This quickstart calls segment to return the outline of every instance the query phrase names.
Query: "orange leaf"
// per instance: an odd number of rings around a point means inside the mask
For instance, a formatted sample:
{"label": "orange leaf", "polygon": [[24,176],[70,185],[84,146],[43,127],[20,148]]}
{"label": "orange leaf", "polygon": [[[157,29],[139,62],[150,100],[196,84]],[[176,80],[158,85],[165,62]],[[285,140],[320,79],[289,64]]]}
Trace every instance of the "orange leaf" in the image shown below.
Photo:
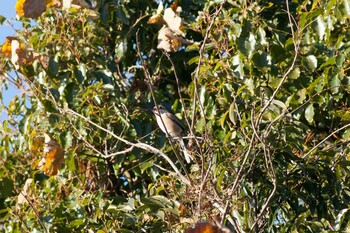
{"label": "orange leaf", "polygon": [[215,226],[210,224],[211,223],[206,222],[202,222],[200,223],[196,223],[195,228],[187,228],[185,231],[185,233],[218,233],[222,232]]}
{"label": "orange leaf", "polygon": [[156,15],[154,15],[149,19],[147,23],[150,24],[165,24],[165,22],[161,14],[162,14],[163,8],[163,4],[161,0],[160,3],[159,3]]}
{"label": "orange leaf", "polygon": [[50,138],[49,136],[45,134],[45,144],[44,151],[45,157],[40,161],[39,166],[47,175],[56,175],[61,167],[63,163],[64,159],[64,152],[60,145],[55,141],[51,139]]}

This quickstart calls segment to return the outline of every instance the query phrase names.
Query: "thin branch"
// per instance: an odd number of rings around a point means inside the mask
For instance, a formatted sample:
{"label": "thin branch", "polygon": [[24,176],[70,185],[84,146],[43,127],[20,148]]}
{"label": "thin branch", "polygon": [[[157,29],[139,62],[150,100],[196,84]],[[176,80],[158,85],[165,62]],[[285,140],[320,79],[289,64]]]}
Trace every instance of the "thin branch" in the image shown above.
{"label": "thin branch", "polygon": [[230,190],[229,191],[229,195],[228,195],[226,203],[222,217],[222,221],[224,221],[224,220],[229,208],[230,201],[237,186],[242,175],[243,171],[243,169],[248,160],[250,154],[252,150],[254,144],[255,134],[252,134],[248,150],[246,151],[245,156],[239,170],[236,175],[236,178]]}
{"label": "thin branch", "polygon": [[[192,112],[190,130],[192,134],[193,132],[194,126],[197,101],[198,100],[199,105],[202,117],[204,121],[204,125],[206,125],[205,113],[203,105],[204,104],[200,102],[200,100],[198,92],[198,86],[199,72],[204,54],[204,51],[206,43],[209,37],[209,34],[219,13],[221,12],[222,8],[226,1],[227,0],[223,0],[219,6],[214,13],[212,17],[209,25],[206,29],[206,33],[199,51],[199,57],[198,64],[196,68],[193,82],[194,84],[194,92]],[[205,172],[205,160],[204,156],[201,151],[201,172],[203,178],[205,178],[201,180],[201,190],[202,190],[206,182],[206,180],[208,176],[208,172]],[[201,211],[201,200],[202,192],[199,192],[198,201],[198,205],[199,215]],[[204,138],[208,137],[207,136],[207,131],[205,127],[204,132]],[[201,148],[198,141],[196,139],[196,142],[198,146],[198,148]],[[225,216],[225,212],[223,215],[223,220]],[[210,170],[210,168],[207,169]]]}
{"label": "thin branch", "polygon": [[[251,227],[250,230],[252,233],[256,225],[259,221],[266,210],[270,204],[271,201],[277,190],[277,180],[274,168],[272,162],[270,151],[268,150],[269,151],[265,151],[264,156],[265,154],[265,158],[267,169],[272,173],[270,174],[273,185],[273,188],[271,192],[261,209],[261,210],[258,215]],[[264,147],[264,151],[266,149],[265,145]],[[270,170],[269,168],[270,166]]]}
{"label": "thin branch", "polygon": [[270,133],[270,129],[274,123],[287,113],[285,111],[281,114],[268,125],[267,130],[263,135],[263,138],[259,137],[259,136],[255,128],[259,128],[260,123],[262,118],[262,116],[267,109],[275,98],[289,74],[294,68],[296,60],[298,56],[300,42],[298,38],[299,38],[300,31],[297,25],[298,31],[298,35],[295,34],[293,26],[293,19],[289,9],[289,2],[290,1],[286,0],[287,13],[294,45],[294,55],[293,60],[288,70],[284,74],[279,84],[268,101],[261,110],[257,119],[256,124],[252,123],[253,130],[254,134],[263,145],[266,168],[271,178],[273,184],[273,188],[267,199],[261,209],[261,210],[255,220],[250,229],[250,232],[253,232],[256,225],[270,204],[271,201],[277,190],[277,181],[275,171],[273,165],[269,147],[266,143],[266,136]]}
{"label": "thin branch", "polygon": [[[221,10],[223,6],[226,2],[226,0],[223,0],[213,15],[210,23],[206,30],[206,33],[199,51],[199,57],[198,64],[196,68],[193,82],[194,84],[194,97],[193,102],[192,115],[191,120],[192,118],[191,128],[195,127],[194,126],[195,120],[195,113],[196,109],[197,99],[199,100],[198,89],[198,84],[197,82],[199,78],[199,72],[203,57],[205,46],[207,41],[209,37],[209,33],[211,30],[213,26],[214,22]],[[205,115],[204,108],[201,102],[199,101],[200,110],[204,120],[205,122]]]}
{"label": "thin branch", "polygon": [[[139,31],[137,31],[136,34],[136,42],[137,52],[140,59],[141,60],[142,68],[144,72],[144,74],[148,81],[147,83],[153,99],[157,111],[159,115],[160,113],[158,107],[158,103],[157,103],[153,89],[151,83],[151,76],[149,73],[148,69],[146,69],[144,59],[143,61],[142,55],[140,49],[140,44],[138,39],[138,35]],[[176,151],[173,144],[172,140],[169,140],[171,146],[177,158],[188,178],[188,180],[192,186],[192,181],[186,168],[182,160]],[[167,137],[170,138],[171,138],[169,133],[163,121],[163,119],[161,116],[160,118],[166,132]]]}
{"label": "thin branch", "polygon": [[164,158],[170,165],[178,176],[187,184],[191,184],[190,180],[189,180],[184,176],[183,176],[169,157],[160,150],[147,144],[143,143],[133,143],[118,136],[112,132],[104,128],[93,122],[86,117],[72,110],[67,107],[63,111],[70,114],[77,116],[96,127],[109,134],[113,137],[129,146],[138,148],[143,149],[151,153],[157,154]]}
{"label": "thin branch", "polygon": [[45,226],[40,219],[39,213],[37,211],[33,204],[29,199],[26,193],[25,193],[21,191],[20,190],[20,194],[25,198],[27,202],[31,207],[34,212],[35,215],[38,220],[38,221],[40,225],[46,233],[48,232]]}
{"label": "thin branch", "polygon": [[117,156],[117,155],[126,154],[130,152],[134,149],[134,146],[132,146],[122,151],[120,151],[110,154],[102,155],[101,157],[105,158],[109,158]]}
{"label": "thin branch", "polygon": [[256,124],[257,128],[258,126],[261,121],[262,116],[267,109],[271,104],[277,94],[286,80],[291,71],[295,68],[295,63],[299,54],[299,47],[300,43],[299,39],[300,37],[299,32],[298,30],[298,35],[295,35],[294,29],[293,27],[293,23],[289,8],[289,2],[290,1],[286,0],[286,4],[287,12],[288,17],[292,35],[294,47],[294,56],[291,64],[289,68],[284,74],[280,82],[277,87],[268,101],[261,110],[258,117]]}
{"label": "thin branch", "polygon": [[326,141],[332,136],[336,133],[337,133],[342,130],[347,128],[350,127],[350,123],[348,124],[347,124],[331,133],[325,138],[322,140],[316,145],[312,148],[303,156],[301,157],[303,158],[307,157],[310,154],[322,144]]}

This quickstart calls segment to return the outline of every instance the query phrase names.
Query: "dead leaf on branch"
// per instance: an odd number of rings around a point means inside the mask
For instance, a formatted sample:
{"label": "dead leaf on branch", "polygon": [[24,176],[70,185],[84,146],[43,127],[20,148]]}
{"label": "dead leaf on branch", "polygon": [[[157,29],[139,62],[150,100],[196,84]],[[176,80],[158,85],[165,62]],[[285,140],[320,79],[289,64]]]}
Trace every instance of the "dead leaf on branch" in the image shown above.
{"label": "dead leaf on branch", "polygon": [[174,12],[172,8],[170,7],[164,11],[164,15],[163,18],[167,25],[176,35],[180,35],[184,37],[185,37],[185,35],[181,28],[185,25],[185,23],[182,18],[178,15],[178,12],[182,12],[181,7],[177,7],[177,12]]}
{"label": "dead leaf on branch", "polygon": [[38,165],[39,169],[41,169],[47,175],[56,175],[61,167],[64,161],[64,152],[62,148],[56,141],[52,139],[46,134],[45,133],[44,137],[34,137],[31,141],[30,148],[31,152],[35,155],[42,156],[42,158]]}
{"label": "dead leaf on branch", "polygon": [[219,228],[207,222],[199,222],[198,224],[197,222],[194,228],[187,228],[185,231],[185,233],[222,233]]}
{"label": "dead leaf on branch", "polygon": [[82,0],[63,0],[63,5],[62,3],[63,8],[68,9],[72,7],[78,9],[82,8],[91,9],[91,7],[86,1]]}
{"label": "dead leaf on branch", "polygon": [[162,16],[162,12],[164,7],[163,8],[163,4],[160,0],[160,2],[158,6],[156,15],[154,15],[149,19],[147,23],[150,24],[160,24],[162,25],[166,23],[163,18]]}
{"label": "dead leaf on branch", "polygon": [[15,7],[17,15],[20,17],[23,16],[29,18],[35,18],[39,17],[42,13],[46,11],[46,4],[45,0],[18,0]]}
{"label": "dead leaf on branch", "polygon": [[183,10],[176,4],[172,5],[164,11],[164,15],[162,17],[163,5],[160,1],[157,11],[156,15],[154,15],[148,20],[148,24],[159,24],[164,25],[160,30],[158,36],[158,44],[157,48],[162,49],[168,52],[175,52],[183,45],[187,45],[193,43],[185,38],[185,34],[183,30],[182,30],[186,24],[183,20],[178,14]]}
{"label": "dead leaf on branch", "polygon": [[160,49],[162,49],[168,52],[175,52],[183,45],[188,45],[194,43],[180,36],[175,34],[172,30],[165,26],[163,26],[163,28],[159,31],[158,38],[158,44],[157,48]]}
{"label": "dead leaf on branch", "polygon": [[28,48],[15,37],[10,36],[6,38],[5,42],[1,48],[1,52],[7,57],[11,57],[11,61],[17,71],[18,70],[23,66],[32,64],[32,63],[35,59],[39,58],[40,61],[44,59],[44,57],[43,56],[33,52],[31,48]]}

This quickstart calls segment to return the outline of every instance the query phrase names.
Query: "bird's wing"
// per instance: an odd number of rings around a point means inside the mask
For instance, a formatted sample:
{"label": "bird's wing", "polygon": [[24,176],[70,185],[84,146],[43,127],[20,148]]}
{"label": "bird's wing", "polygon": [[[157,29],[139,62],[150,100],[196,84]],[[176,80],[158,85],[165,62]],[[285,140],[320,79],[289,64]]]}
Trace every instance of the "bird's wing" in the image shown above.
{"label": "bird's wing", "polygon": [[185,128],[177,118],[176,116],[168,112],[169,113],[165,113],[169,116],[168,117],[172,119],[176,124],[177,125],[183,130],[183,132],[187,130]]}

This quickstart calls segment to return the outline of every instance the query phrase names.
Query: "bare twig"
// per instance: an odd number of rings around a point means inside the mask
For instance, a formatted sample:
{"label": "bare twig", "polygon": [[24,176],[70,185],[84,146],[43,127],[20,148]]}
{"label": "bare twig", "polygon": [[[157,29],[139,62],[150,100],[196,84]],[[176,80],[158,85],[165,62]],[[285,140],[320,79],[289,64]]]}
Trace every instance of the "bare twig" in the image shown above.
{"label": "bare twig", "polygon": [[[221,12],[222,8],[226,1],[227,0],[223,0],[219,6],[214,13],[212,17],[209,25],[206,29],[206,33],[199,51],[199,57],[198,64],[196,68],[193,82],[194,84],[194,92],[193,103],[190,130],[192,134],[194,126],[195,121],[195,117],[197,101],[198,100],[199,105],[202,117],[204,121],[204,125],[206,125],[205,113],[203,105],[204,104],[200,102],[200,100],[198,92],[198,86],[199,72],[204,54],[204,51],[206,43],[209,37],[209,34],[219,13]],[[201,172],[203,178],[205,178],[201,180],[201,190],[202,190],[206,182],[208,175],[205,171],[205,159],[203,154],[201,152]],[[201,211],[201,206],[202,192],[203,191],[199,192],[198,201],[198,212],[200,215]],[[206,127],[204,130],[204,138],[206,138],[207,132]],[[199,148],[200,148],[197,139],[196,142],[197,143]],[[210,169],[209,167],[208,170]]]}
{"label": "bare twig", "polygon": [[20,190],[20,194],[25,198],[27,202],[31,207],[34,212],[35,215],[41,227],[43,228],[44,232],[46,232],[47,233],[48,231],[43,223],[40,219],[39,213],[37,211],[33,204],[29,199],[26,193],[25,193],[21,191]]}
{"label": "bare twig", "polygon": [[256,136],[260,142],[262,142],[264,153],[266,168],[268,172],[273,184],[273,188],[267,199],[261,209],[250,229],[250,232],[253,232],[256,225],[270,204],[271,201],[277,190],[277,181],[274,168],[272,162],[272,160],[269,147],[266,143],[266,139],[269,133],[270,133],[270,129],[274,123],[281,119],[285,115],[287,111],[285,111],[281,114],[269,124],[266,131],[263,135],[264,136],[260,138],[255,128],[259,128],[260,123],[262,118],[262,116],[267,109],[271,104],[277,94],[281,88],[283,84],[287,78],[290,72],[294,69],[295,63],[299,53],[299,43],[300,45],[299,37],[300,31],[298,26],[296,25],[298,29],[298,35],[296,35],[293,26],[293,19],[289,9],[289,2],[290,1],[286,0],[287,13],[294,45],[294,56],[291,64],[287,71],[284,74],[279,84],[268,101],[261,110],[255,124],[252,122],[253,131]]}
{"label": "bare twig", "polygon": [[243,172],[244,167],[248,160],[250,154],[254,145],[255,134],[252,134],[250,142],[248,149],[245,153],[245,156],[239,170],[236,175],[236,178],[230,190],[229,191],[229,195],[228,195],[226,203],[222,217],[222,220],[223,222],[228,211],[230,202],[234,192],[235,191]]}
{"label": "bare twig", "polygon": [[342,130],[347,128],[350,127],[350,123],[348,124],[347,124],[340,128],[336,130],[331,133],[326,137],[322,140],[316,145],[312,148],[303,156],[301,157],[303,158],[307,157],[310,154],[322,144],[326,141],[332,136],[336,133],[337,133]]}
{"label": "bare twig", "polygon": [[[213,15],[210,23],[206,30],[206,33],[199,51],[199,57],[198,64],[196,68],[193,82],[194,84],[194,97],[193,102],[192,115],[191,120],[192,118],[191,128],[195,127],[194,126],[195,120],[195,113],[196,109],[197,99],[199,100],[198,89],[198,84],[197,82],[199,78],[199,72],[203,57],[206,43],[209,37],[209,34],[214,24],[214,22],[221,10],[223,6],[226,2],[226,0],[223,0]],[[200,110],[204,120],[205,122],[205,115],[204,108],[201,102],[199,101]]]}
{"label": "bare twig", "polygon": [[84,116],[66,107],[63,111],[66,113],[77,116],[96,127],[109,134],[113,137],[129,146],[138,148],[143,149],[151,153],[157,154],[164,158],[170,165],[178,176],[187,184],[191,184],[190,180],[189,180],[184,176],[183,176],[169,157],[160,150],[147,144],[143,143],[133,143],[123,138],[118,136],[112,132],[104,128],[93,122]]}
{"label": "bare twig", "polygon": [[[156,100],[155,96],[151,83],[151,76],[149,73],[148,69],[146,69],[145,63],[142,57],[140,49],[140,44],[138,38],[138,32],[140,31],[137,31],[136,36],[136,44],[138,55],[141,61],[143,71],[145,76],[148,81],[147,83],[150,91],[157,110],[159,115],[159,110],[157,101]],[[177,158],[188,178],[188,180],[192,185],[192,182],[188,172],[182,160],[179,156],[174,147],[172,140],[169,140],[171,146]],[[171,138],[169,133],[166,127],[164,127],[166,134],[168,138]],[[160,118],[161,120],[163,125],[165,125],[161,116]]]}
{"label": "bare twig", "polygon": [[293,40],[294,48],[294,56],[291,64],[287,71],[284,74],[280,82],[277,87],[268,101],[261,110],[259,114],[258,118],[256,122],[256,128],[260,128],[258,127],[261,121],[262,116],[267,109],[271,104],[277,94],[286,80],[291,71],[295,68],[295,63],[299,54],[300,37],[300,33],[299,29],[297,36],[294,31],[292,18],[289,9],[289,2],[290,1],[286,0],[287,16],[288,14],[289,23],[291,28],[291,32]]}
{"label": "bare twig", "polygon": [[[253,232],[256,225],[259,221],[266,210],[270,204],[271,201],[277,190],[277,179],[275,173],[274,167],[273,166],[271,157],[270,150],[266,150],[264,154],[267,168],[269,171],[273,185],[273,188],[267,199],[261,209],[258,215],[255,220],[250,229],[250,232]],[[264,151],[266,148],[267,147],[264,147]]]}

